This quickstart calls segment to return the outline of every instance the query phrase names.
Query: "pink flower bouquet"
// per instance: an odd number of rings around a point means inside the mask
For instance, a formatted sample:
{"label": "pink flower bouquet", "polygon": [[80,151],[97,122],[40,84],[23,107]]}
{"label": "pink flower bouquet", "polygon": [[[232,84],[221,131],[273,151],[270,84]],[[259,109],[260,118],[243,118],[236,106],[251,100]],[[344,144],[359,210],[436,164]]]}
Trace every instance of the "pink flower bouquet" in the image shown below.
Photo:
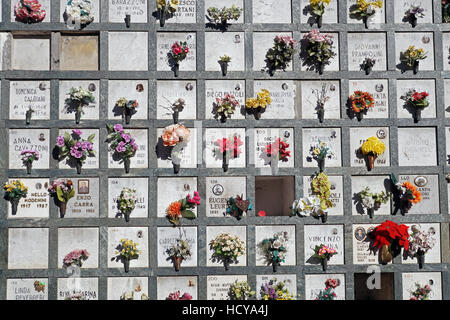
{"label": "pink flower bouquet", "polygon": [[21,153],[22,160],[27,169],[27,174],[31,174],[31,170],[33,161],[38,160],[39,160],[39,152],[34,150],[23,150]]}
{"label": "pink flower bouquet", "polygon": [[90,255],[88,251],[85,249],[77,249],[72,251],[64,257],[63,263],[64,267],[76,266],[81,267],[83,262],[83,261],[87,260]]}
{"label": "pink flower bouquet", "polygon": [[43,21],[46,15],[46,11],[40,7],[41,5],[38,0],[21,0],[14,6],[14,10],[17,21],[18,20],[25,23],[37,23]]}

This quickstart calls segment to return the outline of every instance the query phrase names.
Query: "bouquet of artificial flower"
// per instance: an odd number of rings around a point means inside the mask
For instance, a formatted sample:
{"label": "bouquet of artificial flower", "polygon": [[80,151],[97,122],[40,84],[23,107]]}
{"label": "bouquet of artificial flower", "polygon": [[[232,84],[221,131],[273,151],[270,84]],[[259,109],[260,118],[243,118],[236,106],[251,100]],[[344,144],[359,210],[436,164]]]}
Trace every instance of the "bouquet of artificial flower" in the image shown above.
{"label": "bouquet of artificial flower", "polygon": [[372,16],[376,13],[376,9],[381,9],[383,6],[383,2],[380,0],[375,1],[365,0],[357,0],[353,10],[350,11],[351,16],[355,17],[357,19],[361,19],[364,23],[366,28],[368,28],[368,18]]}
{"label": "bouquet of artificial flower", "polygon": [[412,27],[414,27],[418,24],[417,23],[418,18],[422,18],[426,15],[424,13],[425,9],[423,7],[411,5],[411,6],[405,13],[406,18],[409,19],[412,25]]}
{"label": "bouquet of artificial flower", "polygon": [[401,53],[400,57],[400,61],[404,63],[408,66],[413,69],[415,75],[418,71],[419,64],[420,60],[423,60],[427,58],[427,53],[421,48],[414,48],[416,47],[412,45],[411,44],[406,51]]}
{"label": "bouquet of artificial flower", "polygon": [[170,248],[166,250],[166,253],[173,262],[174,263],[175,271],[179,272],[182,261],[188,259],[192,254],[189,243],[185,240],[179,239],[177,239],[175,244],[173,244]]}
{"label": "bouquet of artificial flower", "polygon": [[130,215],[135,208],[136,207],[137,197],[136,191],[137,190],[126,187],[124,188],[123,188],[117,200],[119,211],[124,215],[126,222],[129,222],[129,219]]}
{"label": "bouquet of artificial flower", "polygon": [[336,54],[333,50],[333,35],[329,34],[323,34],[316,30],[311,30],[310,32],[304,35],[303,39],[306,44],[306,50],[305,63],[311,66],[315,66],[319,73],[319,74],[323,74],[324,66],[330,64],[330,60],[336,56]]}
{"label": "bouquet of artificial flower", "polygon": [[139,104],[136,100],[127,100],[127,99],[123,97],[119,99],[116,102],[115,106],[120,109],[121,107],[123,116],[125,118],[126,124],[130,123],[131,116],[135,113],[137,108],[138,108]]}
{"label": "bouquet of artificial flower", "polygon": [[230,287],[228,294],[230,300],[247,300],[256,294],[256,292],[251,290],[251,288],[247,281],[240,281],[236,280]]}
{"label": "bouquet of artificial flower", "polygon": [[357,90],[350,97],[352,111],[356,114],[359,121],[362,119],[364,114],[366,114],[369,109],[374,107],[374,99],[370,93]]}
{"label": "bouquet of artificial flower", "polygon": [[331,0],[309,0],[310,6],[310,10],[312,14],[316,19],[318,27],[319,28],[321,28],[322,24],[322,17],[325,12],[325,7],[330,4]]}
{"label": "bouquet of artificial flower", "polygon": [[255,98],[248,98],[246,101],[246,109],[247,109],[249,113],[254,113],[255,119],[259,120],[261,116],[261,113],[265,111],[266,107],[270,105],[272,101],[272,100],[270,96],[270,92],[266,89],[262,89],[261,91],[257,93],[257,97]]}
{"label": "bouquet of artificial flower", "polygon": [[225,54],[222,56],[220,56],[218,62],[221,67],[223,77],[224,76],[226,76],[228,68],[228,64],[230,63],[231,59],[232,58]]}
{"label": "bouquet of artificial flower", "polygon": [[115,126],[107,125],[108,136],[106,142],[110,143],[109,144],[109,151],[113,153],[113,159],[118,159],[124,163],[126,173],[129,173],[130,167],[130,159],[135,156],[138,147],[136,143],[134,138],[128,133],[124,132],[122,125],[116,124]]}
{"label": "bouquet of artificial flower", "polygon": [[328,156],[329,160],[334,154],[335,153],[331,152],[329,147],[328,147],[326,142],[321,142],[319,139],[318,144],[310,146],[310,153],[313,159],[317,161],[318,163],[319,168],[320,172],[323,172],[325,165],[325,160]]}
{"label": "bouquet of artificial flower", "polygon": [[65,256],[63,260],[63,264],[66,268],[71,266],[75,266],[82,267],[82,265],[83,261],[87,260],[90,255],[88,251],[85,249],[78,249],[72,251]]}
{"label": "bouquet of artificial flower", "polygon": [[165,147],[176,147],[177,145],[181,145],[177,148],[172,148],[171,153],[172,161],[175,173],[178,173],[180,169],[180,160],[181,162],[180,154],[184,146],[189,142],[191,133],[189,129],[183,125],[179,124],[176,124],[165,127],[163,132],[161,138]]}
{"label": "bouquet of artificial flower", "polygon": [[165,21],[167,17],[173,15],[176,11],[178,7],[179,1],[180,0],[157,0],[157,8],[159,13],[160,25],[162,28],[165,24]]}
{"label": "bouquet of artificial flower", "polygon": [[93,146],[93,141],[95,137],[95,134],[91,134],[86,140],[81,138],[82,131],[78,129],[74,129],[71,134],[65,132],[63,136],[58,136],[56,140],[56,145],[58,149],[59,153],[58,161],[61,161],[67,157],[69,162],[75,163],[78,175],[80,174],[82,165],[86,161],[87,157],[95,157],[95,152]]}
{"label": "bouquet of artificial flower", "polygon": [[238,236],[232,235],[229,233],[220,233],[215,239],[211,240],[209,244],[210,248],[213,251],[211,260],[214,262],[216,261],[224,263],[225,270],[229,270],[230,263],[234,263],[237,264],[238,262],[237,258],[245,254],[245,244]]}
{"label": "bouquet of artificial flower", "polygon": [[65,300],[87,300],[85,295],[84,295],[80,292],[74,292],[72,295],[65,297],[64,301]]}
{"label": "bouquet of artificial flower", "polygon": [[75,111],[75,119],[77,124],[79,124],[81,118],[81,114],[84,113],[82,109],[84,106],[88,106],[91,103],[95,103],[95,98],[91,91],[83,89],[82,87],[76,88],[72,87],[67,95],[65,102],[68,107],[68,111]]}
{"label": "bouquet of artificial flower", "polygon": [[316,245],[314,250],[315,254],[314,253],[313,257],[320,259],[323,269],[323,271],[326,271],[328,262],[333,255],[337,254],[337,251],[333,248],[327,246],[323,244],[319,244],[321,245]]}
{"label": "bouquet of artificial flower", "polygon": [[403,224],[399,225],[397,223],[387,220],[373,229],[369,234],[371,239],[372,237],[373,243],[371,244],[372,248],[377,248],[381,250],[381,259],[383,263],[387,263],[391,261],[396,256],[400,254],[402,246],[406,251],[409,249],[409,241],[408,226]]}
{"label": "bouquet of artificial flower", "polygon": [[237,159],[242,152],[240,148],[243,144],[239,136],[236,135],[229,138],[225,138],[219,139],[216,142],[217,148],[213,151],[217,157],[222,156],[222,167],[225,173],[228,171],[229,163],[229,159]]}
{"label": "bouquet of artificial flower", "polygon": [[189,193],[186,198],[173,202],[170,204],[166,211],[167,217],[173,225],[179,225],[181,217],[192,220],[196,218],[195,213],[191,210],[200,205],[200,201],[201,199],[198,192],[196,190],[192,199]]}
{"label": "bouquet of artificial flower", "polygon": [[87,25],[94,21],[94,16],[92,12],[92,6],[91,1],[87,0],[68,0],[65,10],[65,18],[67,22],[71,22],[73,24],[77,23],[83,26]]}
{"label": "bouquet of artificial flower", "polygon": [[233,4],[230,8],[224,7],[220,9],[216,7],[209,7],[207,10],[207,17],[208,19],[211,23],[220,24],[225,27],[227,24],[227,20],[232,20],[237,21],[240,17],[243,10],[242,8],[239,8],[234,5]]}
{"label": "bouquet of artificial flower", "polygon": [[321,217],[323,224],[327,221],[328,214],[327,209],[333,207],[333,203],[330,199],[331,195],[331,184],[329,180],[327,175],[322,172],[317,174],[316,174],[312,181],[311,180],[312,193],[319,198],[320,202],[320,210],[314,210],[310,212],[315,216]]}
{"label": "bouquet of artificial flower", "polygon": [[291,216],[295,216],[306,217],[307,215],[316,216],[325,216],[327,212],[328,207],[322,208],[321,204],[322,204],[321,200],[316,196],[310,196],[312,197],[307,197],[299,199],[294,201],[290,208],[291,210]]}
{"label": "bouquet of artificial flower", "polygon": [[216,98],[216,101],[214,107],[215,107],[215,111],[218,116],[220,116],[222,122],[224,122],[234,114],[236,109],[239,105],[239,103],[236,99],[234,95],[226,94],[224,98]]}
{"label": "bouquet of artificial flower", "polygon": [[272,264],[274,273],[276,272],[279,265],[283,262],[285,262],[287,250],[287,243],[289,239],[287,232],[278,232],[273,235],[273,237],[265,239],[259,244],[267,260],[268,264]]}
{"label": "bouquet of artificial flower", "polygon": [[245,214],[248,210],[252,210],[252,205],[249,200],[244,200],[242,194],[241,196],[237,195],[236,198],[232,197],[229,198],[227,202],[226,214],[236,217],[237,220],[240,220],[245,212]]}
{"label": "bouquet of artificial flower", "polygon": [[278,283],[276,278],[273,279],[266,283],[261,286],[260,293],[262,300],[294,300],[295,296],[289,292],[289,291],[286,287],[285,281],[279,281]]}
{"label": "bouquet of artificial flower", "polygon": [[386,148],[385,144],[378,139],[377,137],[373,136],[371,137],[370,137],[362,144],[361,149],[362,154],[367,157],[368,169],[370,171],[374,168],[375,160],[377,157],[381,155],[385,152]]}
{"label": "bouquet of artificial flower", "polygon": [[289,36],[276,36],[274,39],[273,47],[268,50],[266,54],[266,59],[269,72],[272,76],[274,71],[278,69],[285,70],[290,62],[291,62],[296,51],[295,49],[296,41]]}
{"label": "bouquet of artificial flower", "polygon": [[59,179],[53,181],[48,190],[51,196],[56,196],[60,209],[60,218],[64,218],[66,211],[68,201],[75,196],[75,191],[73,187],[73,181],[69,179]]}
{"label": "bouquet of artificial flower", "polygon": [[42,7],[38,0],[19,0],[15,6],[14,5],[14,10],[17,21],[18,20],[25,23],[37,23],[43,21],[46,15],[46,11],[40,7]]}
{"label": "bouquet of artificial flower", "polygon": [[[129,291],[131,292],[125,292],[121,295],[120,300],[134,300],[134,291]],[[141,300],[150,300],[147,294],[143,293],[141,295]]]}
{"label": "bouquet of artificial flower", "polygon": [[22,161],[26,167],[27,169],[27,174],[31,174],[32,163],[36,160],[39,160],[39,152],[34,150],[23,150],[21,153]]}
{"label": "bouquet of artificial flower", "polygon": [[366,75],[369,75],[372,70],[372,69],[376,62],[376,59],[368,57],[366,57],[363,61],[361,65],[361,69],[365,70]]}
{"label": "bouquet of artificial flower", "polygon": [[290,145],[286,142],[281,140],[281,138],[277,138],[275,142],[273,143],[269,143],[265,148],[265,152],[268,157],[272,160],[273,158],[279,161],[286,162],[287,162],[289,157],[291,157],[291,151],[286,150],[288,149]]}
{"label": "bouquet of artificial flower", "polygon": [[127,274],[129,270],[130,260],[137,259],[138,259],[140,254],[141,254],[141,251],[137,249],[138,243],[133,242],[132,240],[126,239],[121,239],[120,242],[119,246],[117,247],[117,251],[115,252],[118,257],[124,264],[124,269]]}
{"label": "bouquet of artificial flower", "polygon": [[420,225],[411,225],[411,231],[409,239],[409,247],[407,251],[408,256],[412,258],[417,257],[420,269],[422,268],[425,261],[425,254],[435,246],[436,240],[433,232],[428,231],[426,232],[421,229]]}
{"label": "bouquet of artificial flower", "polygon": [[176,77],[177,77],[179,73],[179,63],[184,60],[189,52],[189,48],[187,44],[187,42],[179,41],[181,42],[176,41],[172,46],[168,54],[170,61],[168,62],[173,63],[174,67],[175,78]]}
{"label": "bouquet of artificial flower", "polygon": [[421,192],[412,184],[409,182],[400,183],[397,179],[393,173],[391,176],[391,182],[393,186],[394,202],[395,200],[396,208],[400,209],[402,215],[406,214],[411,209],[412,205],[421,202],[422,198]]}
{"label": "bouquet of artificial flower", "polygon": [[406,94],[401,97],[401,99],[405,101],[405,107],[410,109],[410,111],[413,115],[414,121],[415,123],[419,122],[421,118],[421,114],[424,109],[429,106],[429,100],[428,102],[429,93],[427,92],[419,92],[414,89],[410,89]]}
{"label": "bouquet of artificial flower", "polygon": [[336,287],[340,285],[340,283],[339,279],[333,279],[331,278],[326,280],[325,285],[325,290],[321,290],[315,300],[333,300],[337,297],[335,292],[334,291]]}
{"label": "bouquet of artificial flower", "polygon": [[362,206],[365,207],[370,218],[373,218],[374,212],[376,210],[380,208],[381,204],[386,204],[387,202],[390,198],[390,193],[388,192],[387,194],[383,191],[379,193],[374,193],[370,192],[370,187],[366,187],[361,191],[359,193],[359,198],[360,196]]}
{"label": "bouquet of artificial flower", "polygon": [[419,283],[415,283],[416,289],[415,291],[411,292],[410,291],[411,296],[410,300],[429,300],[429,296],[432,290],[431,289],[430,285],[428,285],[428,284],[422,287]]}
{"label": "bouquet of artificial flower", "polygon": [[185,294],[181,295],[180,291],[175,291],[177,292],[170,293],[166,300],[192,300],[192,296],[188,293],[183,293]]}
{"label": "bouquet of artificial flower", "polygon": [[172,114],[174,124],[177,124],[179,119],[179,113],[183,111],[186,104],[185,100],[181,98],[177,98],[173,103],[169,101],[170,105],[170,107],[165,107],[167,106],[163,107],[170,112],[167,114]]}
{"label": "bouquet of artificial flower", "polygon": [[11,215],[16,215],[18,207],[18,204],[21,198],[25,198],[27,197],[28,187],[25,186],[21,180],[13,180],[13,181],[9,183],[5,183],[4,187],[5,193],[5,199],[9,201],[10,201],[12,210],[11,211]]}

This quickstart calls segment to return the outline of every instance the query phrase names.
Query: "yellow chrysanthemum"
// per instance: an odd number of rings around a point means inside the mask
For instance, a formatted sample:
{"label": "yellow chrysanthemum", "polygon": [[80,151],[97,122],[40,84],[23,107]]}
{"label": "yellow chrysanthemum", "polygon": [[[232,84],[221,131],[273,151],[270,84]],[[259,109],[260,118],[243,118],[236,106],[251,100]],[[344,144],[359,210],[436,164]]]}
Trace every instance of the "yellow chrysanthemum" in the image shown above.
{"label": "yellow chrysanthemum", "polygon": [[372,136],[365,141],[361,147],[361,150],[364,155],[366,155],[370,153],[372,153],[377,156],[378,156],[384,153],[386,149],[386,147],[384,143],[380,141],[377,137],[373,136]]}

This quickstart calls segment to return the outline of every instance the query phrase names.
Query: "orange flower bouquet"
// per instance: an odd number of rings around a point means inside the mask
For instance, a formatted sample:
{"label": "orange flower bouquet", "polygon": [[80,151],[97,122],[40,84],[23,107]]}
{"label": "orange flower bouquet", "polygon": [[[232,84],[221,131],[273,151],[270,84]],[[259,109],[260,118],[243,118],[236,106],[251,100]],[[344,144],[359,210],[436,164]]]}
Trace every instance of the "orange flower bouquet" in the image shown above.
{"label": "orange flower bouquet", "polygon": [[196,218],[196,216],[192,209],[195,209],[200,203],[201,198],[200,198],[199,194],[196,190],[192,198],[189,193],[185,198],[171,203],[166,211],[166,215],[170,222],[174,225],[180,225],[180,218],[184,218],[192,220]]}
{"label": "orange flower bouquet", "polygon": [[175,174],[179,172],[180,168],[181,158],[181,153],[183,149],[187,142],[189,142],[190,136],[190,130],[183,125],[179,124],[175,124],[164,128],[161,138],[164,146],[172,148],[171,152],[171,156]]}
{"label": "orange flower bouquet", "polygon": [[420,192],[412,183],[409,182],[399,183],[394,174],[392,174],[391,177],[392,184],[394,185],[394,201],[396,205],[396,212],[399,208],[402,215],[405,215],[411,208],[413,204],[416,204],[422,201],[422,196]]}
{"label": "orange flower bouquet", "polygon": [[352,110],[356,115],[360,122],[363,117],[363,115],[367,113],[368,110],[374,106],[374,99],[370,93],[357,90],[354,94],[350,96],[351,106]]}

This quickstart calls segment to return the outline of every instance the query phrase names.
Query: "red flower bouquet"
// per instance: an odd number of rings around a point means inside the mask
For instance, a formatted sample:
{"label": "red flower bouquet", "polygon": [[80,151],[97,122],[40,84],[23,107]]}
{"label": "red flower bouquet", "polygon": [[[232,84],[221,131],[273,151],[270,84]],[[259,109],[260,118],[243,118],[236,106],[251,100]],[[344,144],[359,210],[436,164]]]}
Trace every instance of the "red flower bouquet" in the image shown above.
{"label": "red flower bouquet", "polygon": [[396,256],[401,253],[401,246],[404,250],[408,250],[409,246],[409,236],[408,229],[409,227],[403,224],[399,225],[397,223],[387,220],[380,225],[374,228],[370,233],[370,235],[373,239],[372,247],[377,248],[381,250],[381,259],[384,263],[388,263]]}
{"label": "red flower bouquet", "polygon": [[170,61],[168,62],[173,63],[175,76],[177,77],[178,75],[179,67],[179,63],[184,60],[189,52],[189,49],[187,45],[187,42],[180,42],[176,41],[172,46],[168,54]]}
{"label": "red flower bouquet", "polygon": [[37,23],[43,21],[46,15],[46,11],[43,9],[41,9],[41,5],[38,0],[21,0],[15,5],[14,10],[16,17],[16,19],[25,23]]}
{"label": "red flower bouquet", "polygon": [[235,159],[233,158],[238,158],[239,156],[242,152],[240,148],[243,144],[242,140],[237,136],[234,136],[230,138],[225,138],[219,139],[215,142],[218,147],[216,153],[222,154],[223,160],[223,164],[222,166],[225,173],[228,169],[228,161],[230,158]]}
{"label": "red flower bouquet", "polygon": [[275,156],[281,161],[285,162],[288,161],[288,158],[291,157],[290,151],[287,151],[287,149],[290,145],[287,143],[281,140],[281,138],[278,138],[275,142],[266,146],[265,150],[266,154],[270,157]]}

